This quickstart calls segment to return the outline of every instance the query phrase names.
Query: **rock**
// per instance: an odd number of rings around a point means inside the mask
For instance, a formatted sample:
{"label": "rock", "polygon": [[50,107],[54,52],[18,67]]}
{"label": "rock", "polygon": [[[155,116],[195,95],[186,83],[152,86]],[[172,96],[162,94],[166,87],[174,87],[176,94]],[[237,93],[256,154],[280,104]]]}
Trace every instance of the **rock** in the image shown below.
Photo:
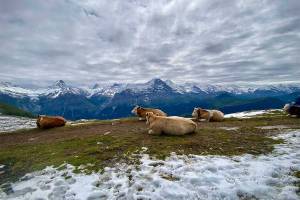
{"label": "rock", "polygon": [[111,133],[112,132],[108,131],[103,134],[106,135],[107,135]]}
{"label": "rock", "polygon": [[0,187],[4,193],[7,193],[5,194],[9,195],[13,193],[14,193],[14,191],[11,184],[9,183],[4,183],[6,184],[2,184]]}

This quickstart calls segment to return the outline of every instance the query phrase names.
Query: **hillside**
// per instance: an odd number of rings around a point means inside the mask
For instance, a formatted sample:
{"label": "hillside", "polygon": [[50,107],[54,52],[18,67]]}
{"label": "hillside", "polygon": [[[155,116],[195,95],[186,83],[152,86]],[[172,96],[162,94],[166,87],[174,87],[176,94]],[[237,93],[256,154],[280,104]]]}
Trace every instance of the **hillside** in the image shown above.
{"label": "hillside", "polygon": [[0,102],[0,113],[5,115],[20,116],[24,117],[28,117],[32,118],[36,116],[35,115],[27,111],[25,111],[14,106],[4,103]]}

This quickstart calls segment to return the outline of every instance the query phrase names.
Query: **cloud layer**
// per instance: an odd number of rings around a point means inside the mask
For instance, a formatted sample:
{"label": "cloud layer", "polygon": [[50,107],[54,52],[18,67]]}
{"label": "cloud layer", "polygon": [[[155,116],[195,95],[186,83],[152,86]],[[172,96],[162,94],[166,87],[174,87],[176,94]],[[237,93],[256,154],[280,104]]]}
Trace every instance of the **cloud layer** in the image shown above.
{"label": "cloud layer", "polygon": [[167,0],[154,1],[128,0],[108,1],[88,0],[50,0],[46,2],[29,0],[12,0],[1,2],[0,13],[0,79],[4,81],[10,81],[21,84],[33,84],[46,85],[55,80],[62,79],[77,85],[97,83],[118,82],[134,82],[143,81],[156,77],[175,80],[179,82],[194,81],[205,83],[268,83],[300,80],[300,1],[296,0],[238,1],[221,1],[209,0],[205,1]]}

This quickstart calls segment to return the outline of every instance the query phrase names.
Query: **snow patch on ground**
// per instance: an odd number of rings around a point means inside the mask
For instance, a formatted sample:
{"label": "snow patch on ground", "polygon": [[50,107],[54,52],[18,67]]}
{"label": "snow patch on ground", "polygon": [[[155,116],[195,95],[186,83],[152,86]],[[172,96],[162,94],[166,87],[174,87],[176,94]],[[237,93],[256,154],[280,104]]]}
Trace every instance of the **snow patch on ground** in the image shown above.
{"label": "snow patch on ground", "polygon": [[218,127],[221,129],[231,131],[235,131],[239,130],[239,127]]}
{"label": "snow patch on ground", "polygon": [[279,111],[275,109],[271,109],[273,110],[265,110],[251,111],[247,111],[235,113],[227,114],[223,117],[228,118],[234,117],[237,118],[250,118],[255,116],[264,114],[269,113],[275,111]]}
{"label": "snow patch on ground", "polygon": [[193,155],[185,156],[181,156],[173,154],[165,160],[157,160],[149,158],[148,154],[143,154],[140,165],[135,166],[122,164],[117,165],[113,168],[105,168],[104,174],[94,173],[89,175],[81,174],[75,174],[71,171],[75,168],[67,164],[64,170],[58,170],[52,167],[48,167],[44,170],[26,175],[21,181],[12,184],[10,188],[6,189],[8,194],[0,191],[0,198],[7,199],[95,199],[170,199],[174,200],[179,199],[299,199],[296,193],[297,188],[294,184],[298,179],[291,174],[295,171],[300,170],[300,131],[291,131],[276,137],[287,141],[282,144],[276,145],[275,149],[272,154],[256,156],[248,155],[231,157],[221,156],[199,156]]}
{"label": "snow patch on ground", "polygon": [[289,126],[281,125],[276,125],[272,126],[260,126],[255,128],[265,129],[264,130],[279,129],[289,129],[290,127]]}
{"label": "snow patch on ground", "polygon": [[18,117],[14,116],[2,115],[0,113],[0,133],[3,132],[9,132],[14,131],[20,129],[31,128],[35,128],[36,126],[36,119],[33,119],[25,117]]}

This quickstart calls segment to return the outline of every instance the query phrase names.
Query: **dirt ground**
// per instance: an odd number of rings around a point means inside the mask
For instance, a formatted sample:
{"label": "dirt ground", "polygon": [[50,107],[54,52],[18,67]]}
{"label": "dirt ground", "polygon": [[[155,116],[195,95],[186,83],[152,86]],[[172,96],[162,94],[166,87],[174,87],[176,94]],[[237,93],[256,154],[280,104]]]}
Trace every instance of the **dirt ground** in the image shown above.
{"label": "dirt ground", "polygon": [[79,138],[84,138],[104,134],[116,135],[130,133],[146,133],[147,129],[145,122],[136,120],[123,122],[117,121],[109,123],[94,123],[87,125],[68,125],[64,127],[55,128],[51,129],[35,129],[13,132],[15,133],[0,134],[0,148],[12,145],[25,144],[32,144],[49,143]]}

